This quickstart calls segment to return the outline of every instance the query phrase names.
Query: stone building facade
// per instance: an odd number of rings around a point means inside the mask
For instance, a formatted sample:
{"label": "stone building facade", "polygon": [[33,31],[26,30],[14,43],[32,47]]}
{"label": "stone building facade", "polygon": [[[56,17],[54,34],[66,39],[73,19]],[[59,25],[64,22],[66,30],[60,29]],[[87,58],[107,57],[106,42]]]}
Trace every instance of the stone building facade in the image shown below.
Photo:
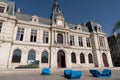
{"label": "stone building facade", "polygon": [[50,18],[45,18],[39,17],[35,15],[22,14],[19,8],[18,11],[15,11],[15,3],[11,1],[5,0],[1,0],[0,3],[0,68],[13,68],[21,65],[25,65],[30,64],[38,59],[39,63],[39,67],[61,68],[73,68],[94,67],[110,67],[114,66],[112,64],[110,52],[108,45],[107,39],[107,35],[102,31],[102,28],[100,24],[90,21],[86,23],[78,24],[67,23],[64,19],[64,17],[60,9],[58,2],[58,0],[54,0],[54,3],[52,7],[52,13]]}

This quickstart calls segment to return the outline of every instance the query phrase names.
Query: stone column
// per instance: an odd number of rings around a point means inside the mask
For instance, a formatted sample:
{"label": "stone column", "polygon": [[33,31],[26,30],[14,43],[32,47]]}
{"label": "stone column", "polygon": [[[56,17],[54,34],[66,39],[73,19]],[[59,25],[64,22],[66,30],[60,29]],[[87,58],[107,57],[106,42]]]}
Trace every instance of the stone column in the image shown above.
{"label": "stone column", "polygon": [[37,38],[36,42],[38,42],[39,44],[40,40],[40,36],[41,38],[40,31],[41,30],[37,30]]}
{"label": "stone column", "polygon": [[110,52],[108,50],[107,55],[107,56],[109,67],[113,67],[113,64],[111,58]]}
{"label": "stone column", "polygon": [[27,64],[28,54],[27,49],[23,49],[22,51],[21,62],[22,66],[23,65]]}
{"label": "stone column", "polygon": [[54,32],[54,44],[56,42],[57,44],[57,34],[55,30]]}
{"label": "stone column", "polygon": [[68,39],[67,33],[66,31],[65,36],[65,43],[67,46],[68,40],[67,37]]}
{"label": "stone column", "polygon": [[88,68],[89,63],[88,60],[88,54],[85,54],[85,63]]}
{"label": "stone column", "polygon": [[67,54],[65,56],[66,64],[66,68],[71,68],[72,67],[71,62],[71,53],[69,51],[69,49],[68,49],[65,54]]}
{"label": "stone column", "polygon": [[51,48],[51,68],[57,68],[58,67],[57,64],[57,52],[55,48]]}
{"label": "stone column", "polygon": [[70,42],[70,36],[68,32],[67,33],[67,43],[69,46]]}
{"label": "stone column", "polygon": [[39,39],[40,41],[38,42],[43,43],[43,32],[45,31],[41,30],[39,32],[40,36]]}
{"label": "stone column", "polygon": [[30,42],[31,30],[32,29],[26,28],[27,29],[25,39],[26,37],[26,41]]}
{"label": "stone column", "polygon": [[76,60],[78,65],[80,64],[80,55],[78,53],[76,56]]}

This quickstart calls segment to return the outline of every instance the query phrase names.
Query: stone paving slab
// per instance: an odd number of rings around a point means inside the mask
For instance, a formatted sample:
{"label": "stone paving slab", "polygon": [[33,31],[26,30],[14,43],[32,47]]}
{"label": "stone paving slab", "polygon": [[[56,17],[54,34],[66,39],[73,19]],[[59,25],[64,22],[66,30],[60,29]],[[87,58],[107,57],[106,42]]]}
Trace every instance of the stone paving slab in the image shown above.
{"label": "stone paving slab", "polygon": [[[40,75],[41,71],[41,69],[1,69],[0,72],[0,80],[69,80],[65,78],[64,77],[63,70],[65,69],[51,69],[51,74],[50,76],[46,76]],[[120,80],[120,68],[110,68],[112,71],[112,77],[110,78],[104,78],[100,79],[92,76],[89,72],[89,71],[88,67],[87,69],[73,69],[76,70],[82,70],[83,74],[81,78],[78,80]],[[104,70],[103,69],[102,67],[101,69],[99,68],[100,71]]]}

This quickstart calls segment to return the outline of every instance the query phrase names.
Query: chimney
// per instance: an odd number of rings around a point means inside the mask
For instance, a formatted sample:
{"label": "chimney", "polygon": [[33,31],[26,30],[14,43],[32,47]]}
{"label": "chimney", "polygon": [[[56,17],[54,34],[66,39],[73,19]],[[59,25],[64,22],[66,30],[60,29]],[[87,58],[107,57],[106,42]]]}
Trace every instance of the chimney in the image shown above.
{"label": "chimney", "polygon": [[19,7],[17,11],[19,14],[21,12],[21,8]]}

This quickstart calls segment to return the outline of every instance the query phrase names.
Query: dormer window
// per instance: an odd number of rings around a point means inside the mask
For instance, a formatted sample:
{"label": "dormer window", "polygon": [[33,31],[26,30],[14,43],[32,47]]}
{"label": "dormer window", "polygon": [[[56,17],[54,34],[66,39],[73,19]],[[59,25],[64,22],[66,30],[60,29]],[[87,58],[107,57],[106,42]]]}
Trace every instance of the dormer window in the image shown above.
{"label": "dormer window", "polygon": [[32,22],[37,22],[38,24],[39,20],[39,17],[35,15],[36,16],[32,16]]}
{"label": "dormer window", "polygon": [[94,28],[96,32],[102,32],[101,25],[97,24]]}
{"label": "dormer window", "polygon": [[4,7],[1,7],[0,5],[0,13],[4,13]]}
{"label": "dormer window", "polygon": [[98,31],[101,32],[101,28],[99,26]]}
{"label": "dormer window", "polygon": [[81,25],[77,25],[75,28],[75,30],[81,30]]}

